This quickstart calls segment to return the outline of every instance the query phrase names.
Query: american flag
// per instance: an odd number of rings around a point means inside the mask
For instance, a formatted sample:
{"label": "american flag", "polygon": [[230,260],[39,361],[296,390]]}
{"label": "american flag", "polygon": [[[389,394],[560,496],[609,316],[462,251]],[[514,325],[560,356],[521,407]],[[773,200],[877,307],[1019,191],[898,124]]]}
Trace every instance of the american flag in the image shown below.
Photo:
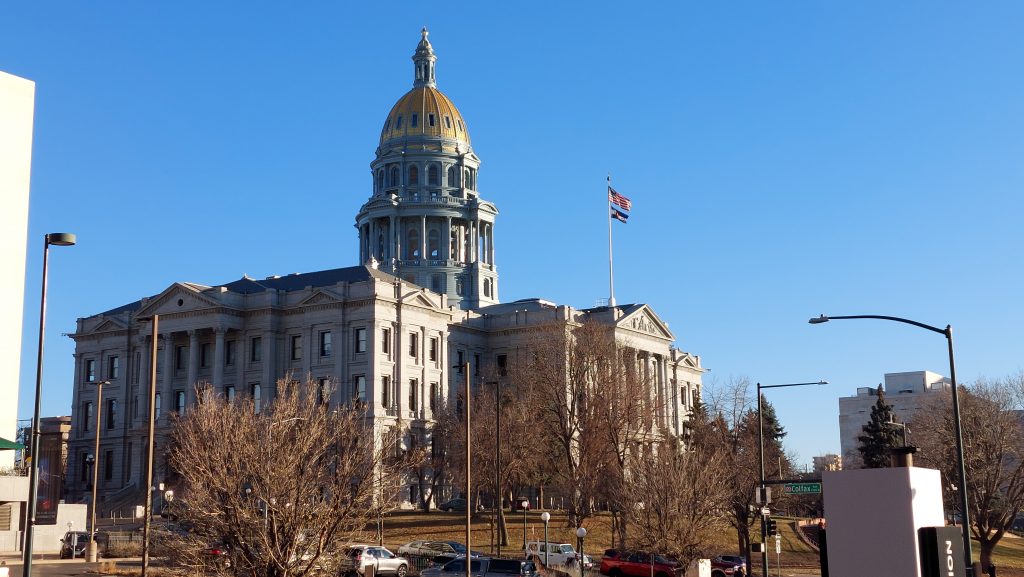
{"label": "american flag", "polygon": [[608,188],[608,193],[609,201],[627,211],[631,210],[632,203],[628,198],[620,194],[610,186]]}
{"label": "american flag", "polygon": [[629,215],[615,208],[610,208],[610,217],[615,219],[623,223],[627,223]]}

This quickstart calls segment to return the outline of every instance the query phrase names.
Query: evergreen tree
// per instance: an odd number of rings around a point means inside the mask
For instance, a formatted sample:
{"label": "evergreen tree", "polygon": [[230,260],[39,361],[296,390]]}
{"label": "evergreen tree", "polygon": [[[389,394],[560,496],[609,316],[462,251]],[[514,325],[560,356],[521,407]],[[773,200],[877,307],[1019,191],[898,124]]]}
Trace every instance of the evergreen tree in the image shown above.
{"label": "evergreen tree", "polygon": [[892,449],[901,445],[897,429],[891,423],[896,421],[892,406],[885,401],[884,392],[880,384],[877,389],[877,400],[871,411],[870,421],[863,427],[863,434],[858,436],[859,444],[858,448],[864,468],[881,468],[889,466]]}

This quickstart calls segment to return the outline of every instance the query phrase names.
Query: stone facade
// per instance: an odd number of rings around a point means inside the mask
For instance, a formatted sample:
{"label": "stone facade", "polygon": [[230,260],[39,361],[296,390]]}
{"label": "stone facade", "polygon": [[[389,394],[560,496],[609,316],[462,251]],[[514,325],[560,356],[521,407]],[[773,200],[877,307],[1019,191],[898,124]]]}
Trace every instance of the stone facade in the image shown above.
{"label": "stone facade", "polygon": [[[406,442],[428,442],[438,400],[455,400],[466,376],[453,365],[472,364],[471,386],[477,387],[503,363],[514,363],[537,327],[579,324],[589,319],[614,326],[617,339],[636,352],[637,367],[651,384],[650,397],[658,408],[657,425],[678,436],[701,386],[701,358],[674,348],[675,337],[649,306],[641,304],[580,310],[534,298],[499,304],[493,240],[496,207],[480,197],[476,187],[479,159],[472,153],[466,124],[452,104],[435,88],[433,52],[425,32],[414,56],[414,89],[397,103],[387,118],[372,167],[372,193],[356,217],[359,266],[260,279],[243,278],[222,285],[177,282],[156,295],[77,321],[72,430],[68,463],[68,500],[84,501],[89,472],[85,457],[93,451],[96,410],[101,409],[100,511],[126,509],[141,502],[144,474],[152,316],[158,314],[155,483],[174,481],[164,459],[171,413],[186,413],[196,401],[197,382],[227,397],[246,395],[264,405],[273,397],[276,380],[288,375],[322,382],[333,406],[364,403],[377,431],[401,422],[411,430]],[[105,381],[102,407],[96,407],[96,382]],[[418,488],[409,484],[403,498],[414,501]]]}

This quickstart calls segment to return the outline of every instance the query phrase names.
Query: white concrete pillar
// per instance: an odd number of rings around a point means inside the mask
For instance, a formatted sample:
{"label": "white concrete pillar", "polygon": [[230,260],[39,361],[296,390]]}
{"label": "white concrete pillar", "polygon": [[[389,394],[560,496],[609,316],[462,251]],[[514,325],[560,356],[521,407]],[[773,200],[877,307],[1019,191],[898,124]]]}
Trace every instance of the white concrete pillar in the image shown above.
{"label": "white concrete pillar", "polygon": [[187,369],[186,398],[186,405],[189,406],[196,402],[196,397],[195,390],[198,379],[199,352],[198,331],[194,330],[188,330],[189,342],[189,355]]}
{"label": "white concrete pillar", "polygon": [[223,392],[224,381],[225,355],[225,329],[219,327],[215,329],[215,337],[213,376],[213,385],[216,393],[219,394]]}
{"label": "white concrete pillar", "polygon": [[264,406],[268,405],[275,393],[276,389],[276,379],[277,375],[275,370],[276,358],[276,333],[270,329],[263,332],[261,339],[262,349],[262,365],[261,388],[262,395],[261,404]]}
{"label": "white concrete pillar", "polygon": [[426,215],[421,216],[420,229],[421,233],[420,244],[420,254],[422,265],[426,265],[426,262],[429,257],[427,250],[427,230]]}

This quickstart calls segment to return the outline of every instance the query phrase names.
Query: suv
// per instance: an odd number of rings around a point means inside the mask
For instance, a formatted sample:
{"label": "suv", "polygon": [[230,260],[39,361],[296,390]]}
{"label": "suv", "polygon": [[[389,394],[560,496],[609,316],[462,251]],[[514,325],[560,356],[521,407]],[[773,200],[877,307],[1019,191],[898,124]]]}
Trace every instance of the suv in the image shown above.
{"label": "suv", "polygon": [[61,540],[60,557],[62,559],[84,557],[88,540],[88,532],[84,531],[68,531]]}
{"label": "suv", "polygon": [[[530,561],[507,559],[498,559],[483,557],[472,557],[470,567],[473,577],[534,577],[537,573],[536,565]],[[440,566],[434,566],[423,569],[420,573],[420,577],[464,577],[466,573],[465,557],[461,556]]]}
{"label": "suv", "polygon": [[[635,551],[622,551],[614,549],[605,550],[600,567],[600,572],[611,577],[647,577],[651,575],[655,577],[672,577],[681,573],[682,569],[677,561],[656,554],[652,557],[650,553]],[[721,577],[713,569],[711,577]]]}
{"label": "suv", "polygon": [[546,565],[550,567],[562,565],[571,565],[576,563],[577,557],[577,553],[571,544],[548,542],[545,554],[545,541],[531,541],[526,544],[525,558],[529,560],[533,560]]}
{"label": "suv", "polygon": [[341,573],[349,577],[359,577],[365,574],[366,567],[375,566],[375,575],[393,575],[397,577],[406,577],[409,566],[408,560],[393,553],[384,547],[371,545],[357,545],[348,545],[344,550],[344,558]]}
{"label": "suv", "polygon": [[743,577],[746,575],[745,562],[742,557],[732,556],[721,556],[711,559],[711,577]]}

